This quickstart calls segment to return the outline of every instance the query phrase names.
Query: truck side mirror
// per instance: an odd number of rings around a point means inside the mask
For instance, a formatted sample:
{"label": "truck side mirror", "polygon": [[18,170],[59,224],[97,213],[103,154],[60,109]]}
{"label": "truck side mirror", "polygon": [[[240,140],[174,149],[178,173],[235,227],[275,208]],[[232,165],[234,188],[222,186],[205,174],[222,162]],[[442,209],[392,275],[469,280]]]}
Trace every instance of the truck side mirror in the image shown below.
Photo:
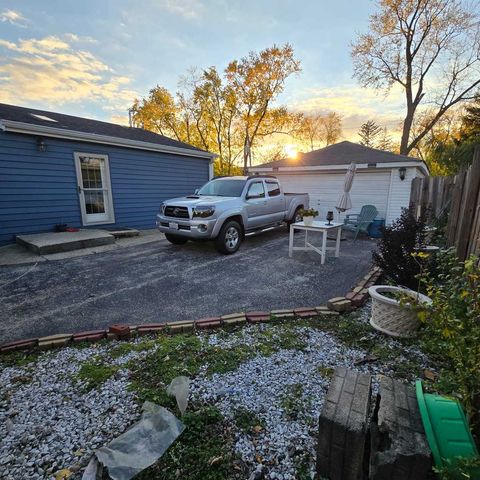
{"label": "truck side mirror", "polygon": [[199,191],[199,189],[195,189],[194,192],[195,195],[197,195]]}

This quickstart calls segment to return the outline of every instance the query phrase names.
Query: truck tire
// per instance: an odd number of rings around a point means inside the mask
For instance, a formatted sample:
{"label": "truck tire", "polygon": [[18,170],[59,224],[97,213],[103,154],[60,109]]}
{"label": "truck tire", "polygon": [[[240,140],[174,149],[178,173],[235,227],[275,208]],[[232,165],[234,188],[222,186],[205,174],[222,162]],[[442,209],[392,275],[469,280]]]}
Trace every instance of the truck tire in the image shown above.
{"label": "truck tire", "polygon": [[231,220],[225,222],[221,228],[218,236],[214,239],[214,243],[215,247],[220,253],[227,254],[233,254],[238,250],[243,239],[243,233],[241,225],[235,220]]}
{"label": "truck tire", "polygon": [[188,238],[183,237],[181,236],[165,233],[165,236],[168,241],[173,244],[178,245],[182,245],[188,242]]}
{"label": "truck tire", "polygon": [[288,225],[299,222],[303,220],[303,217],[300,212],[301,212],[302,208],[300,207],[298,207],[295,211],[292,218],[287,222]]}

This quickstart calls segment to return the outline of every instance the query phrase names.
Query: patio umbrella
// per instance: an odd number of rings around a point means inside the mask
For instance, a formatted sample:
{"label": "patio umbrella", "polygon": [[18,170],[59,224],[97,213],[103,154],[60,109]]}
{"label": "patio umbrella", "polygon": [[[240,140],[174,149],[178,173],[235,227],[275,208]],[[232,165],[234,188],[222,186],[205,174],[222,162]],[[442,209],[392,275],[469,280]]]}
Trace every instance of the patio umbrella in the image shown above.
{"label": "patio umbrella", "polygon": [[356,165],[353,161],[348,168],[345,176],[344,183],[344,190],[342,194],[339,198],[335,207],[339,213],[348,210],[352,208],[352,204],[350,196],[350,191],[352,186],[355,173],[356,169]]}

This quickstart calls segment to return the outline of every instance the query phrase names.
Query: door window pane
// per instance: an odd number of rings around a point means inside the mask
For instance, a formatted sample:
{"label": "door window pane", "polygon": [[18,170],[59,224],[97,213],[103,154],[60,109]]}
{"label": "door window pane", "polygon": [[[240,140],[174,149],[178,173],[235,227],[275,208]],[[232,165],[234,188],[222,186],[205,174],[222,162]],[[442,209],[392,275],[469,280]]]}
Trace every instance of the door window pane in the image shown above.
{"label": "door window pane", "polygon": [[264,187],[262,182],[255,182],[250,185],[248,192],[248,196],[253,197],[261,198],[265,197],[265,192]]}
{"label": "door window pane", "polygon": [[105,213],[105,207],[104,196],[103,191],[84,191],[85,201],[85,208],[87,214],[92,214]]}
{"label": "door window pane", "polygon": [[280,195],[280,190],[279,183],[275,181],[267,181],[266,184],[267,186],[267,190],[270,197],[276,196]]}
{"label": "door window pane", "polygon": [[100,159],[92,157],[80,157],[81,170],[82,174],[82,180],[83,188],[103,188],[104,163],[103,159]]}

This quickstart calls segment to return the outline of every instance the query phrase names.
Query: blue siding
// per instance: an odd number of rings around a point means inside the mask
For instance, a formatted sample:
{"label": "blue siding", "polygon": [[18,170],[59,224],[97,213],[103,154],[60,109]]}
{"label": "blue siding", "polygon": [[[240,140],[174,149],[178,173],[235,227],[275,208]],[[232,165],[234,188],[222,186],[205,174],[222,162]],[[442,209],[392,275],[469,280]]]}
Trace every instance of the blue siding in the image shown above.
{"label": "blue siding", "polygon": [[[155,217],[160,203],[166,199],[191,193],[208,180],[209,160],[205,159],[137,150],[103,145],[46,138],[47,152],[37,152],[35,136],[0,132],[0,245],[14,241],[14,235],[52,231],[55,224],[64,223],[74,227],[83,227],[81,217],[74,159],[74,152],[86,152],[108,155],[115,217],[116,223],[104,227],[122,226],[142,229],[154,227]],[[100,224],[92,228],[103,228]]]}

